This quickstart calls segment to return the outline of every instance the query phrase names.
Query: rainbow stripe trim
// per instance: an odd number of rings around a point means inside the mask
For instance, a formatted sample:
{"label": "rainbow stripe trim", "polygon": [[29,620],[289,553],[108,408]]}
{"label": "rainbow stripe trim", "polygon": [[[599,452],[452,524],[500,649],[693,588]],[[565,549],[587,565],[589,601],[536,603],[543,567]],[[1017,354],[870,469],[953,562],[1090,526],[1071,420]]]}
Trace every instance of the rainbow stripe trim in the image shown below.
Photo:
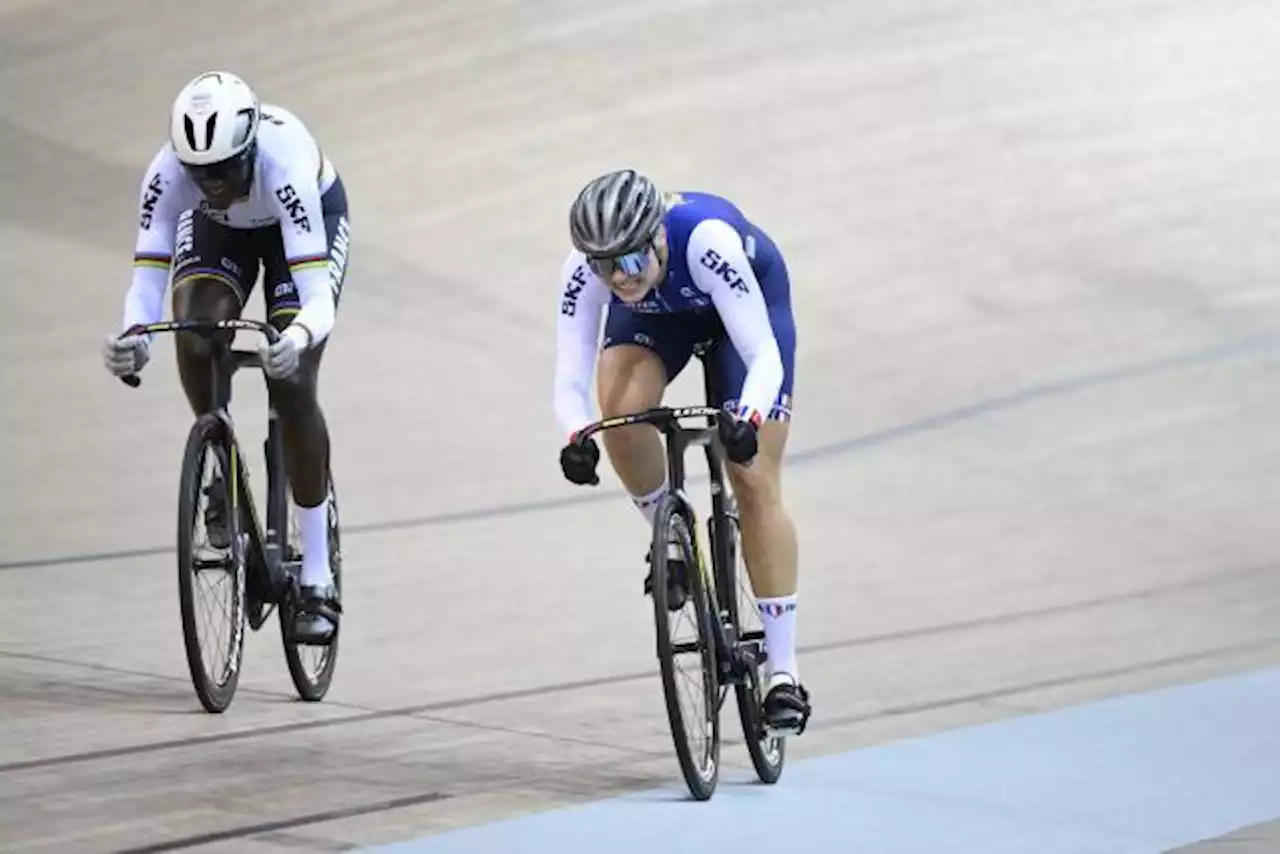
{"label": "rainbow stripe trim", "polygon": [[329,261],[327,254],[307,256],[292,260],[288,262],[290,271],[295,273],[310,270],[321,269],[327,269]]}
{"label": "rainbow stripe trim", "polygon": [[232,289],[243,306],[246,296],[240,284],[237,280],[218,268],[200,267],[183,270],[174,280],[173,285],[174,289],[195,281],[210,280],[219,282]]}
{"label": "rainbow stripe trim", "polygon": [[164,253],[135,253],[134,258],[134,267],[144,267],[168,270],[172,261],[172,256]]}

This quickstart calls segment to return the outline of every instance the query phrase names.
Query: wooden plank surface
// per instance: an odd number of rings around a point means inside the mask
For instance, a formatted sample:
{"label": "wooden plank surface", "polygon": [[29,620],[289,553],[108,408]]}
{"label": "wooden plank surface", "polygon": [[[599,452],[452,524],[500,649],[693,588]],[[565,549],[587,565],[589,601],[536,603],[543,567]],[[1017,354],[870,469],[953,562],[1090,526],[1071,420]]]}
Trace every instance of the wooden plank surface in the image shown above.
{"label": "wooden plank surface", "polygon": [[[801,663],[815,697],[814,729],[791,747],[796,758],[1280,661],[1274,519],[1280,496],[1277,299],[1280,113],[1273,56],[1280,25],[1269,2],[922,2],[913,4],[661,2],[600,7],[586,3],[232,2],[202,16],[185,3],[7,3],[0,12],[0,253],[8,260],[0,343],[0,478],[6,486],[0,517],[0,820],[7,851],[112,851],[210,835],[206,851],[342,850],[650,785],[680,786],[657,679],[649,604],[640,594],[646,530],[609,473],[594,493],[563,482],[550,397],[554,321],[568,201],[593,173],[635,163],[672,188],[709,189],[734,199],[783,246],[792,275],[801,346],[787,494],[802,536]],[[293,703],[274,625],[249,639],[240,693],[227,715],[205,716],[186,681],[172,553],[179,458],[189,421],[166,340],[135,392],[103,371],[97,348],[117,323],[127,286],[138,184],[178,87],[205,67],[230,68],[308,121],[343,174],[352,207],[351,273],[321,382],[346,526],[347,615],[338,676],[324,704]],[[264,396],[251,376],[236,386],[237,419],[253,448],[262,435]],[[700,382],[691,369],[674,384],[671,399],[693,399]],[[746,755],[736,743],[724,755],[739,770]]]}

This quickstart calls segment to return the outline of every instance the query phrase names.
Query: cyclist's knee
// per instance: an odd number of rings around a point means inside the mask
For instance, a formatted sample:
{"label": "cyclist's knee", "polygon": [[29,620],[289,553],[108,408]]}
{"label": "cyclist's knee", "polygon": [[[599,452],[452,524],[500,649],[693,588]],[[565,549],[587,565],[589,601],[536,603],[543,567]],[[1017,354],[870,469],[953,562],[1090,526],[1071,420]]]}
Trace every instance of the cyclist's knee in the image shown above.
{"label": "cyclist's knee", "polygon": [[[607,348],[600,358],[598,370],[598,395],[602,417],[608,418],[640,411],[657,406],[661,402],[666,382],[665,370],[660,359],[653,351],[640,346],[628,344]],[[650,426],[634,425],[606,431],[601,436],[611,460],[621,456],[629,459],[639,453],[655,454],[656,431]]]}
{"label": "cyclist's knee", "polygon": [[758,460],[748,467],[743,467],[731,464],[728,468],[729,476],[734,495],[741,511],[749,515],[780,503],[780,488],[777,469]]}
{"label": "cyclist's knee", "polygon": [[607,418],[630,413],[657,406],[662,398],[667,380],[663,363],[656,353],[645,347],[632,344],[624,344],[605,349],[599,358],[597,390],[602,416]]}
{"label": "cyclist's knee", "polygon": [[293,375],[280,379],[267,379],[269,399],[285,423],[292,425],[296,424],[305,429],[316,424],[323,425],[317,393],[319,362],[319,352],[309,351],[302,355],[297,369]]}
{"label": "cyclist's knee", "polygon": [[788,423],[775,420],[766,420],[762,425],[759,432],[757,453],[746,467],[728,462],[726,469],[740,508],[747,513],[781,504],[781,475],[782,459],[788,432]]}
{"label": "cyclist's knee", "polygon": [[320,411],[313,381],[301,373],[285,379],[268,379],[269,397],[272,405],[286,422],[301,422],[309,420]]}
{"label": "cyclist's knee", "polygon": [[[240,317],[242,305],[242,295],[228,283],[217,279],[195,276],[176,281],[173,290],[173,315],[175,320],[226,320]],[[210,339],[194,333],[180,332],[175,335],[175,350],[180,361],[188,363],[207,361],[213,351]],[[229,343],[233,337],[229,331],[221,336],[223,343]]]}
{"label": "cyclist's knee", "polygon": [[245,296],[230,280],[198,275],[177,278],[174,283],[172,302],[174,319],[179,320],[220,320],[239,317]]}

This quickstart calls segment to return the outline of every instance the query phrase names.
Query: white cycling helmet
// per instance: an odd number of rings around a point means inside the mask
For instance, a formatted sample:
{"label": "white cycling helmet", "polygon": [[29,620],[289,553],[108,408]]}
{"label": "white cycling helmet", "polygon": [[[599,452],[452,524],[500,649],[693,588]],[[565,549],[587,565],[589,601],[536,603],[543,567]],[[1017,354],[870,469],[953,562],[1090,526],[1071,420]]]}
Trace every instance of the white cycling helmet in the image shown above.
{"label": "white cycling helmet", "polygon": [[200,183],[211,180],[227,182],[237,189],[245,188],[251,176],[260,118],[260,105],[257,96],[241,78],[228,72],[210,71],[198,76],[185,85],[173,103],[170,119],[170,142],[179,160]]}

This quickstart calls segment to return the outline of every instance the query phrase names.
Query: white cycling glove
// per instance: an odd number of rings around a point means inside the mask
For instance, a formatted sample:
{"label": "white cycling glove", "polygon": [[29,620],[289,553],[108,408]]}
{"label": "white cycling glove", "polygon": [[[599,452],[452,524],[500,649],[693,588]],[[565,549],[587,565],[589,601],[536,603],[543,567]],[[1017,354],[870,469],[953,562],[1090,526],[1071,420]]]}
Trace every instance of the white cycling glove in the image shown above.
{"label": "white cycling glove", "polygon": [[289,325],[281,334],[275,344],[267,344],[264,340],[260,347],[260,353],[265,373],[271,378],[278,379],[290,376],[298,367],[300,355],[307,347],[310,337],[305,328],[295,325]]}
{"label": "white cycling glove", "polygon": [[112,374],[117,377],[138,373],[150,360],[150,339],[145,336],[133,335],[117,338],[114,334],[107,337],[103,350],[103,358],[106,369]]}

